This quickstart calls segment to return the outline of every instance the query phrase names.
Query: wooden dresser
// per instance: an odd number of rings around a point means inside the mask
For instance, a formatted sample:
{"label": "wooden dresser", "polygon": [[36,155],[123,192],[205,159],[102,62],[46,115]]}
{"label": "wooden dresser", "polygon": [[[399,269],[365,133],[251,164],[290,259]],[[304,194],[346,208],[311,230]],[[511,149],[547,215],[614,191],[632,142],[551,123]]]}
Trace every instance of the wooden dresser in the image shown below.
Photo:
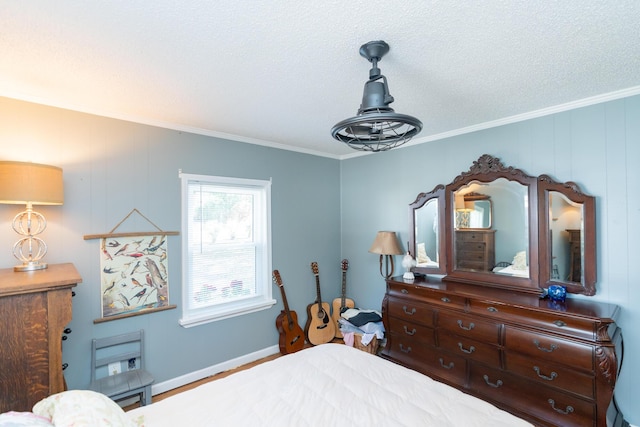
{"label": "wooden dresser", "polygon": [[495,264],[495,230],[465,229],[457,229],[455,233],[456,263],[456,267],[462,269],[468,269],[482,271],[488,271],[492,270]]}
{"label": "wooden dresser", "polygon": [[626,425],[614,404],[613,393],[622,358],[622,337],[620,328],[615,323],[620,311],[617,305],[573,299],[558,303],[532,295],[504,292],[500,290],[420,278],[409,284],[399,277],[387,280],[387,291],[382,304],[383,320],[387,333],[387,344],[381,354],[385,358],[421,372],[489,402],[539,426],[594,427]]}
{"label": "wooden dresser", "polygon": [[28,272],[14,272],[13,268],[0,270],[0,412],[12,411],[30,411],[34,404],[48,395],[60,392],[65,389],[62,367],[62,337],[64,328],[72,318],[72,288],[82,281],[73,264],[56,264],[44,270]]}

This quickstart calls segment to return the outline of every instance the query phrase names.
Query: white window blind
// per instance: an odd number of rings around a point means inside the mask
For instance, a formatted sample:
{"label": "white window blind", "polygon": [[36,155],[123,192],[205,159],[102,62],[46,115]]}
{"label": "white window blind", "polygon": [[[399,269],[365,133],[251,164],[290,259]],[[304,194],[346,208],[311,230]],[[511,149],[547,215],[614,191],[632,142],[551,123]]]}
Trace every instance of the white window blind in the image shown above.
{"label": "white window blind", "polygon": [[270,192],[270,181],[185,174],[181,174],[182,185],[183,287],[183,309],[180,324],[187,327],[268,308],[275,304],[271,292]]}

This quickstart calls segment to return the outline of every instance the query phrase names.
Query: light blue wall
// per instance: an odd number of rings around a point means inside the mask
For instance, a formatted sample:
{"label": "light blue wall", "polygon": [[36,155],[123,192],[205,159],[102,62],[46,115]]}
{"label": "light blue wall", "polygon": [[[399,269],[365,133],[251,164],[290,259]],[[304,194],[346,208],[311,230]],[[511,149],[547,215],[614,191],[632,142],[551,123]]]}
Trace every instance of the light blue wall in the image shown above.
{"label": "light blue wall", "polygon": [[[89,384],[90,339],[143,328],[146,332],[149,368],[158,383],[276,345],[279,339],[274,320],[282,308],[280,293],[275,285],[272,290],[279,303],[269,310],[187,329],[178,325],[181,307],[181,236],[168,237],[170,302],[179,305],[176,309],[97,324],[92,321],[100,317],[99,240],[84,240],[83,235],[109,232],[135,207],[163,230],[180,231],[181,224],[179,168],[186,173],[205,174],[272,180],[272,213],[273,267],[280,270],[291,309],[297,311],[302,327],[306,320],[306,307],[316,299],[315,279],[308,265],[312,260],[319,263],[323,297],[332,299],[338,291],[341,278],[339,216],[339,160],[331,159],[195,135],[0,98],[0,159],[30,161],[61,166],[64,172],[65,204],[58,207],[37,207],[49,221],[44,237],[50,249],[46,258],[49,263],[73,262],[83,278],[73,299],[72,333],[63,345],[63,360],[70,365],[64,373],[70,388],[84,388]],[[0,205],[0,266],[7,268],[16,264],[10,250],[17,237],[11,228],[11,220],[24,206]],[[153,231],[141,217],[134,215],[118,231]]]}
{"label": "light blue wall", "polygon": [[[431,190],[438,184],[446,184],[473,164],[484,153],[499,157],[505,165],[518,167],[531,175],[548,174],[560,181],[575,181],[587,193],[596,196],[597,216],[598,285],[595,300],[618,304],[623,308],[619,321],[625,340],[625,361],[616,390],[617,400],[626,418],[636,425],[640,425],[640,408],[637,404],[637,386],[640,382],[640,335],[637,331],[640,320],[640,286],[634,265],[640,257],[640,247],[637,243],[640,232],[640,198],[637,194],[640,176],[640,96],[628,98],[415,146],[341,161],[342,235],[342,255],[350,260],[351,291],[358,306],[379,307],[386,287],[378,272],[378,257],[367,252],[376,232],[383,229],[397,231],[402,241],[408,241],[408,204],[415,200],[417,193]],[[428,128],[428,118],[423,118]]]}
{"label": "light blue wall", "polygon": [[[634,386],[640,382],[640,336],[634,332],[640,321],[640,289],[631,266],[640,255],[639,237],[640,199],[634,194],[640,180],[640,97],[636,96],[528,121],[384,153],[340,161],[130,123],[0,98],[0,158],[54,164],[64,168],[65,204],[60,207],[40,207],[50,223],[44,237],[49,246],[48,262],[73,262],[84,279],[73,302],[72,335],[63,345],[63,359],[71,366],[64,372],[71,389],[88,385],[90,339],[144,327],[149,341],[149,367],[160,382],[277,344],[274,322],[282,303],[266,311],[190,329],[178,327],[180,304],[180,236],[169,238],[171,303],[178,304],[178,309],[93,325],[100,313],[98,241],[83,241],[83,235],[110,231],[134,206],[164,230],[180,230],[180,219],[178,171],[273,180],[273,266],[281,271],[291,307],[298,312],[302,326],[306,320],[306,306],[315,299],[315,284],[308,262],[319,261],[324,300],[337,296],[341,285],[340,259],[348,258],[347,292],[360,307],[379,308],[386,287],[378,272],[378,257],[367,252],[378,230],[397,230],[402,241],[408,240],[408,206],[420,192],[432,190],[437,184],[446,184],[484,153],[498,157],[508,166],[516,166],[533,175],[547,173],[561,181],[574,181],[597,199],[598,269],[597,300],[619,304],[626,349],[625,363],[617,388],[618,401],[628,421],[640,426],[640,409],[635,405]],[[9,249],[16,239],[10,223],[20,207],[0,205],[0,267],[15,265]],[[130,228],[137,232],[145,223],[135,219]],[[273,295],[280,300],[276,287]]]}

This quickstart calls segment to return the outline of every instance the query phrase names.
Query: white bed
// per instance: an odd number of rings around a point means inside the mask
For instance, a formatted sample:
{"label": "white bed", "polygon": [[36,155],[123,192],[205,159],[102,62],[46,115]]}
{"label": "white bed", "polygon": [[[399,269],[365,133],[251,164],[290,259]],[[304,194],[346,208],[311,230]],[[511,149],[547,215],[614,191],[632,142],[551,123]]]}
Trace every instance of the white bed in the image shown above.
{"label": "white bed", "polygon": [[284,356],[143,407],[128,411],[126,415],[140,426],[150,427],[201,426],[350,426],[439,426],[507,427],[530,426],[532,425],[488,403],[470,396],[421,374],[362,351],[340,344],[325,344]]}

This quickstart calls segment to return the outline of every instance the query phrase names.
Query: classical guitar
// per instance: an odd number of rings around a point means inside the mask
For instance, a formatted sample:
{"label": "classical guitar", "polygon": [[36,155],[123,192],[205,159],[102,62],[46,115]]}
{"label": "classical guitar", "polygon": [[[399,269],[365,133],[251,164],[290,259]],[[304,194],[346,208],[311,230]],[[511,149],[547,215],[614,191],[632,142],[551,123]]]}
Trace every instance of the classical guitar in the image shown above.
{"label": "classical guitar", "polygon": [[343,338],[338,321],[342,313],[349,308],[354,308],[355,306],[353,299],[346,298],[346,273],[348,269],[348,260],[344,258],[341,262],[342,276],[342,285],[341,298],[335,298],[332,303],[332,319],[334,323],[336,331],[335,332],[335,338]]}
{"label": "classical guitar", "polygon": [[290,310],[288,304],[284,288],[280,274],[278,270],[273,270],[273,279],[275,283],[279,288],[281,292],[284,308],[276,319],[276,326],[279,333],[279,349],[282,354],[287,354],[299,351],[303,348],[305,343],[304,332],[299,325],[296,312]]}
{"label": "classical guitar", "polygon": [[326,302],[322,302],[319,275],[319,271],[317,262],[311,262],[311,268],[315,277],[317,297],[315,303],[308,305],[307,310],[308,317],[305,327],[305,332],[309,343],[313,345],[317,345],[330,342],[335,337],[335,326],[330,317],[330,305]]}

